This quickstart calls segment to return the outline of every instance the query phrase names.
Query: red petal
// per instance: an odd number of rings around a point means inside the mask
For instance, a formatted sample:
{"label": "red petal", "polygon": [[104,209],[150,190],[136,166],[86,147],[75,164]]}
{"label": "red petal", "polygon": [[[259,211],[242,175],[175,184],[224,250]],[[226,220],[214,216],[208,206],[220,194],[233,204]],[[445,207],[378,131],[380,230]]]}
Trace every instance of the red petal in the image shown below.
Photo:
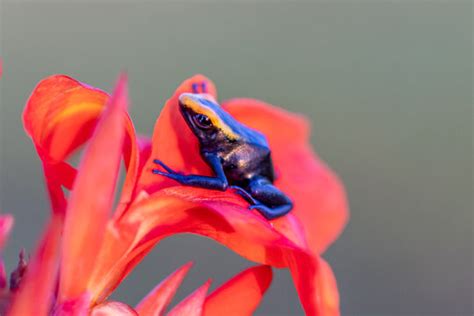
{"label": "red petal", "polygon": [[52,316],[85,316],[89,315],[90,297],[89,293],[85,292],[78,297],[74,299],[63,302],[55,306],[54,310],[52,312]]}
{"label": "red petal", "polygon": [[62,252],[61,275],[59,297],[60,301],[76,298],[86,291],[91,273],[94,268],[95,259],[100,248],[110,210],[112,205],[123,143],[124,130],[123,125],[123,113],[127,109],[128,99],[126,78],[122,77],[118,84],[107,109],[99,122],[95,133],[84,154],[74,188],[70,197],[66,216]]}
{"label": "red petal", "polygon": [[157,316],[162,315],[164,311],[171,301],[192,265],[191,261],[177,270],[169,276],[164,280],[157,286],[139,303],[135,309],[140,316]]}
{"label": "red petal", "polygon": [[4,215],[0,215],[0,251],[2,250],[9,236],[11,230],[13,226],[14,220],[13,216],[12,216],[8,214],[2,214]]}
{"label": "red petal", "polygon": [[[310,248],[317,253],[323,252],[340,234],[348,219],[348,211],[345,192],[343,187],[336,175],[321,161],[313,151],[309,143],[309,125],[306,119],[299,115],[293,114],[260,101],[249,99],[235,99],[223,103],[223,107],[239,121],[252,128],[259,130],[267,136],[272,152],[272,156],[278,177],[275,184],[293,199],[295,205],[292,212],[303,225]],[[286,225],[286,217],[274,221],[275,226]]]}
{"label": "red petal", "polygon": [[91,312],[90,316],[138,316],[139,314],[129,306],[123,303],[119,302],[111,301],[112,302],[107,302],[97,306],[93,308],[92,312]]}
{"label": "red petal", "polygon": [[62,230],[62,219],[59,217],[53,217],[52,221],[50,222],[45,234],[29,264],[25,275],[22,280],[21,285],[19,289],[14,296],[14,300],[8,315],[11,316],[36,315],[40,316],[45,315],[49,315],[50,308],[52,301],[57,278],[59,254],[60,238]]}
{"label": "red petal", "polygon": [[[335,240],[344,227],[348,217],[346,198],[343,187],[335,175],[313,152],[309,143],[309,125],[303,116],[293,114],[269,105],[263,102],[249,99],[236,99],[224,103],[223,107],[241,122],[264,133],[269,140],[278,177],[276,184],[295,201],[295,207],[291,214],[297,217],[298,221],[288,216],[273,221],[274,225],[294,241],[307,242],[314,253],[321,253]],[[158,158],[173,169],[188,174],[212,175],[209,165],[204,163],[199,153],[199,144],[182,117],[178,105],[177,98],[181,92],[191,92],[190,85],[197,82],[205,82],[209,86],[215,87],[207,78],[199,75],[185,81],[166,104],[156,123],[153,139],[153,151],[140,179],[141,187],[152,193],[161,188],[176,185],[175,181],[151,174],[151,169],[155,167],[152,160]],[[304,232],[292,231],[296,226],[301,226]],[[303,226],[299,225],[298,220]]]}
{"label": "red petal", "polygon": [[166,316],[198,316],[202,315],[203,307],[207,292],[211,282],[210,280],[203,285],[192,293],[186,298],[173,308]]}
{"label": "red petal", "polygon": [[316,283],[317,287],[316,293],[318,292],[321,309],[321,315],[337,316],[340,315],[339,308],[339,294],[337,286],[337,283],[331,268],[327,262],[321,258],[319,260],[319,269],[318,278]]}
{"label": "red petal", "polygon": [[[2,291],[6,288],[7,284],[7,276],[5,266],[3,259],[0,259],[0,291]],[[2,310],[1,297],[3,295],[0,295],[0,311]]]}
{"label": "red petal", "polygon": [[272,278],[272,269],[268,266],[258,266],[247,269],[233,278],[209,295],[205,302],[203,315],[208,316],[218,316],[222,315],[231,316],[239,316],[252,315],[262,299],[264,294],[270,285]]}
{"label": "red petal", "polygon": [[207,78],[201,75],[196,75],[181,84],[170,99],[166,103],[155,125],[152,141],[153,142],[152,153],[148,162],[140,179],[141,186],[149,192],[157,191],[157,189],[176,184],[174,181],[152,174],[151,171],[155,166],[152,161],[154,159],[159,159],[172,168],[183,172],[187,174],[193,173],[206,174],[211,174],[210,169],[202,159],[199,154],[199,146],[196,138],[185,122],[179,110],[178,101],[179,95],[186,92],[193,92],[192,85],[204,83],[207,88],[207,93],[216,98],[216,90],[214,84]]}
{"label": "red petal", "polygon": [[164,189],[132,205],[120,220],[111,225],[107,231],[103,251],[99,251],[94,277],[91,282],[94,286],[90,288],[94,296],[107,295],[129,272],[157,242],[164,238],[177,233],[193,233],[211,238],[223,244],[249,260],[278,267],[289,267],[304,307],[308,315],[321,315],[316,283],[319,277],[318,259],[305,248],[295,243],[274,229],[272,224],[257,213],[249,211],[241,198],[229,192],[223,192],[181,186]]}
{"label": "red petal", "polygon": [[[30,135],[44,164],[45,174],[54,212],[63,213],[66,206],[65,198],[62,192],[61,185],[71,189],[75,176],[75,169],[64,162],[68,157],[90,138],[97,124],[99,118],[109,97],[105,92],[89,86],[69,77],[61,75],[54,75],[43,80],[37,86],[30,97],[23,113],[23,119],[26,132]],[[128,171],[123,191],[122,203],[128,203],[133,193],[138,171],[138,164],[139,156],[134,128],[132,123],[127,113],[123,112],[127,137],[124,148],[124,154]]]}
{"label": "red petal", "polygon": [[[292,213],[280,219],[270,222],[261,217],[258,213],[249,211],[247,203],[233,193],[177,186],[175,182],[152,174],[153,158],[159,158],[172,168],[185,173],[210,174],[210,169],[201,159],[197,142],[181,116],[176,99],[181,92],[189,91],[190,84],[207,79],[199,76],[186,81],[167,103],[155,127],[152,152],[139,181],[140,187],[150,193],[168,186],[175,186],[160,191],[135,203],[109,226],[93,279],[93,295],[100,301],[116,286],[158,241],[172,234],[187,232],[199,234],[212,238],[251,260],[261,263],[290,269],[302,303],[308,315],[321,315],[321,303],[317,287],[320,272],[316,253],[322,250],[340,231],[347,216],[344,193],[337,180],[323,164],[317,160],[307,144],[308,130],[300,117],[259,104],[257,111],[251,106],[252,112],[266,124],[262,127],[282,126],[280,121],[286,117],[290,132],[282,133],[277,130],[270,140],[270,147],[276,148],[275,161],[280,177],[276,184],[288,192],[298,205]],[[321,238],[318,231],[313,231],[315,220],[321,220]],[[299,159],[309,160],[302,163],[305,173],[298,169]],[[317,209],[311,210],[307,205],[316,205]],[[310,238],[311,251],[305,238]],[[267,116],[278,119],[269,122]],[[285,144],[289,148],[286,152],[282,150]],[[318,177],[312,180],[308,175]],[[318,188],[324,193],[319,195]],[[301,185],[302,180],[307,186]],[[329,199],[323,194],[328,193]]]}
{"label": "red petal", "polygon": [[41,149],[43,155],[54,161],[63,161],[92,134],[96,121],[100,115],[109,96],[104,92],[81,83],[69,77],[61,75],[54,75],[43,80],[37,85],[29,99],[23,114],[24,125],[27,132],[32,138],[35,145]]}

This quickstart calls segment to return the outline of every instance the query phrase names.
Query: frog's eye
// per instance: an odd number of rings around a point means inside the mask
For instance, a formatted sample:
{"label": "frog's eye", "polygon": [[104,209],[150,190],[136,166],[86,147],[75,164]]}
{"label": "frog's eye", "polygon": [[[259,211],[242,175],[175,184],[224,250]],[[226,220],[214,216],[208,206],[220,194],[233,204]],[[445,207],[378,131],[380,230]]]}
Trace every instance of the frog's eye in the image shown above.
{"label": "frog's eye", "polygon": [[203,114],[196,114],[193,116],[193,120],[194,122],[199,128],[204,129],[208,129],[212,127],[212,123],[210,118],[207,116]]}

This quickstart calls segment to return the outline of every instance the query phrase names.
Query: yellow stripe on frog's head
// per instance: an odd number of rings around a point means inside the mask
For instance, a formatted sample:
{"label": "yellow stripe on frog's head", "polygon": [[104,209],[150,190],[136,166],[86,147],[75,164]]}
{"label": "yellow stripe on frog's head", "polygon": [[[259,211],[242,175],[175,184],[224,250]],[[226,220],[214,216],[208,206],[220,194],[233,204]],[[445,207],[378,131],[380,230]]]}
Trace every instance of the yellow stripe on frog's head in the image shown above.
{"label": "yellow stripe on frog's head", "polygon": [[215,100],[211,95],[205,94],[200,94],[184,93],[179,96],[179,100],[180,104],[185,110],[189,110],[197,114],[206,115],[211,121],[213,126],[220,130],[224,133],[226,137],[232,140],[237,140],[239,137],[225,121],[225,120],[229,115],[217,104]]}

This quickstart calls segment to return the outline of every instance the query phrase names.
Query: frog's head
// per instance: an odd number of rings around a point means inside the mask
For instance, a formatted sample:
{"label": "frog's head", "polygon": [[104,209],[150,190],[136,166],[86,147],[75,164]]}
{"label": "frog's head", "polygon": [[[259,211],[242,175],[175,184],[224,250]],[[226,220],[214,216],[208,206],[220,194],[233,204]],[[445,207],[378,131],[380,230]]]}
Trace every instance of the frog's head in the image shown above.
{"label": "frog's head", "polygon": [[179,102],[180,110],[187,124],[202,144],[213,144],[223,141],[228,141],[233,142],[239,139],[241,135],[239,135],[240,124],[226,112],[216,102],[212,96],[205,94],[200,94],[184,93],[179,96]]}

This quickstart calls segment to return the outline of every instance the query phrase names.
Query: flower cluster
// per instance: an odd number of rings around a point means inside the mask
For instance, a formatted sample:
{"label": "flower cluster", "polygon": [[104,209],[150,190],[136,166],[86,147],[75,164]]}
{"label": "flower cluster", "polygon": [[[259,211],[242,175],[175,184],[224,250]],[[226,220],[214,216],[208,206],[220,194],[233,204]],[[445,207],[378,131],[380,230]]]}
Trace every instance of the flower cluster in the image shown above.
{"label": "flower cluster", "polygon": [[[197,85],[205,85],[210,95],[217,99],[215,85],[203,75],[197,75],[183,82],[166,103],[157,121],[151,138],[138,136],[128,113],[127,79],[122,75],[111,95],[66,76],[54,75],[40,82],[29,99],[23,115],[25,130],[32,139],[42,163],[52,210],[45,232],[20,281],[19,288],[8,295],[8,315],[163,315],[191,264],[184,265],[160,284],[134,308],[120,302],[109,301],[108,297],[120,283],[163,238],[180,233],[194,233],[211,238],[259,265],[244,271],[208,295],[209,281],[192,293],[183,301],[168,311],[167,315],[251,315],[261,300],[272,279],[271,267],[289,268],[302,305],[307,315],[339,315],[339,298],[336,283],[330,267],[320,256],[342,231],[348,216],[344,190],[338,179],[313,151],[309,143],[309,125],[305,118],[254,99],[232,99],[220,105],[238,121],[263,133],[268,139],[277,175],[275,185],[292,199],[295,207],[288,215],[270,221],[250,209],[247,202],[233,191],[219,191],[183,186],[174,181],[153,174],[154,159],[159,159],[171,168],[186,174],[212,175],[212,171],[199,155],[199,144],[179,112],[178,97],[183,93],[192,93]],[[2,247],[12,225],[12,217],[5,215],[0,218],[0,247]],[[120,194],[118,205],[113,204],[120,164],[123,159],[126,169],[125,183],[117,190]],[[73,167],[67,160],[85,144],[79,168]],[[2,275],[0,285],[6,291],[6,280]]]}

